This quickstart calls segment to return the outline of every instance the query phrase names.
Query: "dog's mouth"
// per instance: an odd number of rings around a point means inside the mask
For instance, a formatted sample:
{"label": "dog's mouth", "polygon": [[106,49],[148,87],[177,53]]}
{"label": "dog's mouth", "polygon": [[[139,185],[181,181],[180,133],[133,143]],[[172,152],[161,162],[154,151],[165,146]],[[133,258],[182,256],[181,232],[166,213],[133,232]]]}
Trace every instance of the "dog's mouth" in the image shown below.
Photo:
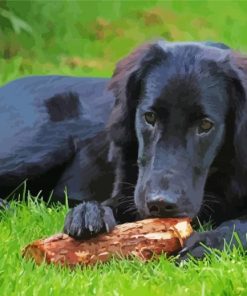
{"label": "dog's mouth", "polygon": [[169,218],[176,217],[174,218],[188,217],[188,213],[184,211],[185,212],[178,213],[174,213],[172,210],[172,206],[166,206],[167,213],[163,213],[160,209],[160,208],[154,205],[149,208],[150,217],[160,217],[164,218],[169,217]]}
{"label": "dog's mouth", "polygon": [[181,207],[180,209],[178,208],[174,208],[174,206],[172,205],[165,204],[165,206],[159,206],[155,204],[151,205],[151,206],[146,203],[145,201],[141,202],[137,200],[136,204],[135,202],[136,209],[140,218],[144,219],[147,218],[187,218],[194,219],[197,217],[198,213],[197,211],[193,211],[192,206],[191,209]]}
{"label": "dog's mouth", "polygon": [[160,213],[154,214],[150,213],[149,217],[156,218],[156,217],[163,218],[186,218],[190,216],[188,213],[184,212],[180,213],[179,213],[172,215],[174,214],[164,214]]}
{"label": "dog's mouth", "polygon": [[149,210],[146,208],[140,208],[142,209],[137,208],[138,214],[140,218],[140,219],[153,218],[188,218],[188,217],[192,219],[196,218],[196,215],[195,218],[193,214],[193,216],[189,213],[185,211],[177,213],[168,212],[166,213],[161,212],[157,207],[153,206],[153,210],[151,207]]}

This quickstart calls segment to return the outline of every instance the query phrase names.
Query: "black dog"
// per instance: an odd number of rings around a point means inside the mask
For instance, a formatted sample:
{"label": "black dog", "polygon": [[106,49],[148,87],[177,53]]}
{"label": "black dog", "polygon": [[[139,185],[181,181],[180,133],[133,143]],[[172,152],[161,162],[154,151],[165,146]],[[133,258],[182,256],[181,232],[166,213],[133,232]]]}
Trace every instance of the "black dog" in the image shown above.
{"label": "black dog", "polygon": [[[215,226],[215,230],[191,236],[183,253],[190,252],[193,256],[201,257],[205,251],[198,243],[203,242],[209,246],[222,249],[225,241],[230,242],[233,230],[237,231],[244,247],[246,248],[247,216],[247,150],[246,146],[247,124],[246,104],[247,100],[247,64],[244,57],[233,52],[222,44],[208,43],[172,43],[158,41],[139,48],[118,64],[109,86],[114,95],[107,92],[102,94],[108,80],[55,77],[28,78],[9,84],[10,89],[15,89],[14,83],[21,88],[10,95],[10,90],[2,89],[4,97],[25,96],[23,111],[25,115],[18,122],[19,137],[11,138],[15,133],[8,135],[12,142],[6,144],[12,154],[4,159],[0,185],[6,192],[24,177],[30,180],[29,186],[32,191],[45,188],[49,191],[54,188],[55,199],[62,200],[65,185],[72,201],[87,200],[70,211],[66,218],[64,231],[77,238],[87,237],[112,228],[117,223],[121,223],[151,216],[174,217],[189,216],[193,218],[198,216],[201,221],[212,220]],[[27,115],[31,112],[32,134],[28,129],[26,137],[20,142],[21,136],[28,126]],[[110,117],[105,129],[104,125],[110,112]],[[13,109],[21,107],[13,103]],[[23,94],[23,88],[29,92]],[[96,201],[106,200],[101,204]]]}
{"label": "black dog", "polygon": [[105,226],[110,227],[115,224],[151,216],[174,217],[189,216],[193,218],[197,216],[202,220],[211,219],[216,227],[215,230],[192,236],[188,241],[183,253],[189,252],[193,255],[199,257],[203,256],[204,250],[198,242],[203,242],[209,246],[222,249],[225,241],[230,242],[234,230],[238,232],[244,247],[246,247],[247,215],[247,103],[247,71],[245,58],[233,52],[224,45],[208,43],[170,43],[159,41],[139,48],[118,64],[110,84],[116,99],[107,127],[109,139],[109,154],[115,168],[115,177],[112,198],[101,205],[96,203],[83,203],[72,210],[67,216],[64,231],[76,237],[84,237],[105,230]]}

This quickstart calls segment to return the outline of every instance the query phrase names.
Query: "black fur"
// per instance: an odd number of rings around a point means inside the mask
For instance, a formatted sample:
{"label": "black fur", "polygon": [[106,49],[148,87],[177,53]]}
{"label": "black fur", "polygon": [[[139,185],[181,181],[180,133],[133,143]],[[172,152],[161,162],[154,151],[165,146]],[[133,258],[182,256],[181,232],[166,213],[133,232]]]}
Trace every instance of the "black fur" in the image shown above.
{"label": "black fur", "polygon": [[81,107],[79,97],[76,93],[67,93],[63,94],[59,94],[54,96],[50,98],[45,101],[45,104],[50,117],[50,120],[55,122],[69,119],[78,118],[80,115],[81,111]]}
{"label": "black fur", "polygon": [[[187,251],[200,258],[204,253],[203,247],[193,253],[201,240],[210,246],[223,249],[224,239],[228,242],[233,229],[234,224],[245,247],[246,243],[247,221],[236,219],[245,214],[247,209],[247,142],[246,106],[247,98],[246,61],[244,57],[233,52],[226,45],[210,43],[169,43],[158,41],[139,48],[118,64],[109,85],[116,98],[114,106],[107,125],[112,157],[115,169],[115,180],[112,198],[103,204],[111,207],[117,223],[121,223],[151,216],[177,217],[188,216],[205,221],[212,220],[215,230],[199,235],[193,236],[188,242],[189,247],[184,248],[183,256]],[[144,121],[144,112],[155,111],[158,121],[154,128]],[[208,132],[199,135],[199,124],[206,118],[213,122],[213,128]],[[65,222],[65,232],[70,233],[70,224]]]}
{"label": "black fur", "polygon": [[[121,223],[151,216],[174,217],[189,216],[195,220],[212,221],[215,230],[192,236],[181,254],[184,258],[189,252],[198,257],[204,256],[204,249],[199,246],[200,241],[219,249],[223,248],[225,238],[228,243],[234,226],[238,232],[244,247],[246,247],[247,215],[247,109],[247,63],[245,57],[234,52],[223,44],[209,42],[199,43],[171,43],[160,40],[140,47],[118,63],[109,85],[110,92],[103,93],[107,80],[101,79],[73,78],[52,76],[48,77],[32,77],[10,83],[0,89],[1,107],[0,126],[8,123],[10,130],[1,129],[2,143],[0,150],[0,186],[3,195],[16,187],[19,182],[28,178],[32,193],[45,188],[47,193],[54,188],[54,200],[64,201],[64,188],[67,187],[71,205],[84,201],[69,212],[65,222],[64,231],[77,238],[85,238],[110,229],[117,223]],[[154,112],[157,120],[153,126],[145,121],[145,112]],[[211,130],[201,133],[201,123],[206,118],[212,123]],[[72,106],[67,103],[72,100]]]}

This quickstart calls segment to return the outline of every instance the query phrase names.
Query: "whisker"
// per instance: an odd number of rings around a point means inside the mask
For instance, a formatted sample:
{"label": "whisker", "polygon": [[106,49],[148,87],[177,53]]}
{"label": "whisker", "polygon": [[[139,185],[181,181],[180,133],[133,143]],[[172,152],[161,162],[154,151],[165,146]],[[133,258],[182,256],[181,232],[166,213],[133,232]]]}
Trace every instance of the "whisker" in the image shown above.
{"label": "whisker", "polygon": [[130,213],[134,214],[132,213],[137,213],[137,209],[135,208],[129,208],[125,210],[124,210],[122,214]]}
{"label": "whisker", "polygon": [[133,199],[135,197],[132,195],[124,195],[116,197],[118,200],[122,200],[131,199],[129,198]]}
{"label": "whisker", "polygon": [[128,182],[117,182],[120,184],[124,184],[128,185],[135,186],[135,184]]}
{"label": "whisker", "polygon": [[220,204],[220,201],[216,200],[212,200],[206,199],[204,201],[209,203]]}
{"label": "whisker", "polygon": [[118,197],[118,200],[134,200],[134,196],[132,195],[129,196],[127,195],[125,196]]}
{"label": "whisker", "polygon": [[206,197],[213,199],[218,199],[218,196],[214,195],[213,193],[207,192],[203,195]]}
{"label": "whisker", "polygon": [[122,214],[130,213],[131,214],[138,213],[134,200],[134,196],[132,195],[130,196],[122,196],[118,198],[118,206],[123,208],[123,210]]}
{"label": "whisker", "polygon": [[200,210],[199,215],[199,216],[204,215],[208,216],[209,215],[211,214],[207,208],[204,207]]}
{"label": "whisker", "polygon": [[135,186],[129,185],[124,185],[125,190],[126,189],[130,189],[134,190],[135,188]]}
{"label": "whisker", "polygon": [[121,201],[123,202],[119,202],[118,205],[119,206],[125,206],[123,205],[130,206],[135,205],[134,202],[133,202]]}
{"label": "whisker", "polygon": [[128,182],[119,182],[120,185],[122,185],[127,189],[135,189],[136,185]]}
{"label": "whisker", "polygon": [[204,199],[202,205],[200,213],[203,214],[207,215],[207,216],[213,213],[215,213],[215,209],[214,211],[213,207],[210,206],[211,203],[216,203],[219,201],[213,200]]}
{"label": "whisker", "polygon": [[207,204],[205,203],[203,206],[213,213],[215,212],[214,209]]}
{"label": "whisker", "polygon": [[127,210],[137,210],[135,206],[135,205],[129,207],[125,210],[129,209]]}
{"label": "whisker", "polygon": [[135,205],[134,198],[134,196],[124,196],[126,197],[122,197],[118,199],[118,205],[121,206],[126,205],[131,206]]}

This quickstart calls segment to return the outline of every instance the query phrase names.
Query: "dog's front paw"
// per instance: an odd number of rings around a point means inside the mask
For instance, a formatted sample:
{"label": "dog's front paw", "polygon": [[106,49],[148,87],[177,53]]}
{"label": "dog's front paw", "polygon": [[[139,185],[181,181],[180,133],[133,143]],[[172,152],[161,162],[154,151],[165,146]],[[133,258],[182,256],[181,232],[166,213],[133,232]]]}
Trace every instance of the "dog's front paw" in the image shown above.
{"label": "dog's front paw", "polygon": [[65,219],[64,232],[69,235],[77,239],[86,239],[95,236],[100,233],[112,230],[116,223],[115,219],[112,212],[111,208],[103,206],[96,202],[83,202],[83,203],[70,210]]}
{"label": "dog's front paw", "polygon": [[185,243],[184,247],[183,248],[179,253],[179,261],[188,260],[191,256],[197,259],[202,259],[206,254],[210,253],[210,252],[212,248],[222,250],[224,245],[224,239],[221,234],[217,231],[209,231],[205,232],[201,232],[203,233],[196,232],[189,237]]}

